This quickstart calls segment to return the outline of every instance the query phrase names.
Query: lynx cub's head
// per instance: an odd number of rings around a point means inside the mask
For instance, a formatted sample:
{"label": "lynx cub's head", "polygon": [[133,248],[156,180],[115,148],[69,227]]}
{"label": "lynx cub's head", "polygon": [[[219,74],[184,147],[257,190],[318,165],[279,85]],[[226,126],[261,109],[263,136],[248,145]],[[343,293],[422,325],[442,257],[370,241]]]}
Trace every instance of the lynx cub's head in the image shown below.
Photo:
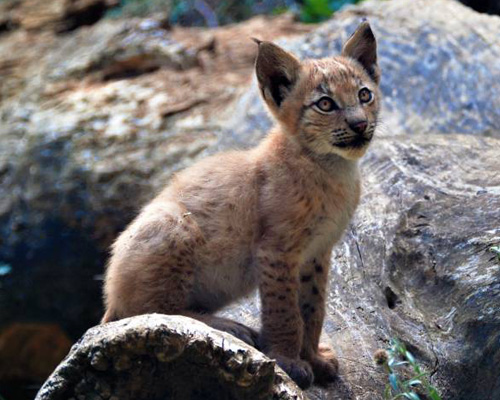
{"label": "lynx cub's head", "polygon": [[321,155],[334,153],[348,159],[357,159],[364,154],[375,131],[380,104],[380,93],[378,88],[380,73],[377,63],[376,41],[368,22],[363,22],[344,45],[340,56],[325,59],[300,61],[292,55],[273,43],[257,41],[259,46],[256,64],[256,73],[262,95],[270,110],[287,133],[294,136],[303,147],[310,152]]}

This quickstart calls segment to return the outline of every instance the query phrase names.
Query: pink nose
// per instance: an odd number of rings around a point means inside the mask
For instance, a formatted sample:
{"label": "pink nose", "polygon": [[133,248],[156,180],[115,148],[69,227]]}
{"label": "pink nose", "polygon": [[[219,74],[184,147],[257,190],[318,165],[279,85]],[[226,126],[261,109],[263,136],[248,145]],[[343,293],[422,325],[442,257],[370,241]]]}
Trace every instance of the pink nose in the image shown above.
{"label": "pink nose", "polygon": [[359,134],[361,134],[365,132],[367,128],[367,121],[357,121],[353,123],[350,123],[349,125],[350,129],[356,133]]}

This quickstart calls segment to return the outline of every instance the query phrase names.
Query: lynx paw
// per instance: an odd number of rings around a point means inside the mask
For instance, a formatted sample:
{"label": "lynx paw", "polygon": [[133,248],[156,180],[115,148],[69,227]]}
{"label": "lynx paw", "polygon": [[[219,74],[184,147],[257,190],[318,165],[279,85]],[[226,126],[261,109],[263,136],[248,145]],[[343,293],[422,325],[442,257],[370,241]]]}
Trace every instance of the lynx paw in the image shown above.
{"label": "lynx paw", "polygon": [[215,322],[211,324],[213,328],[226,332],[232,335],[253,347],[258,348],[258,340],[259,336],[258,332],[246,326],[235,321],[230,320],[226,319],[220,319]]}
{"label": "lynx paw", "polygon": [[309,363],[303,360],[297,359],[292,359],[285,357],[277,355],[270,355],[270,357],[276,359],[277,363],[301,389],[305,389],[311,386],[313,382],[314,378],[313,372]]}
{"label": "lynx paw", "polygon": [[310,361],[311,366],[315,377],[315,381],[319,384],[326,384],[331,382],[335,380],[338,374],[339,364],[334,352],[330,347],[324,345],[320,345],[317,353]]}

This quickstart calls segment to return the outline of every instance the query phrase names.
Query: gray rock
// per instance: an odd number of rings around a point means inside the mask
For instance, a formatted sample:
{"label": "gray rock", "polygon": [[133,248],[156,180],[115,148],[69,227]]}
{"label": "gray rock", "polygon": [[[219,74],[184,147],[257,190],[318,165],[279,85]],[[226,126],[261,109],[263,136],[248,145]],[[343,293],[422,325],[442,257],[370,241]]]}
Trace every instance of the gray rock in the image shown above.
{"label": "gray rock", "polygon": [[[379,61],[382,71],[381,88],[384,96],[381,133],[389,135],[428,133],[459,133],[500,137],[500,17],[477,13],[453,0],[432,1],[428,0],[413,1],[409,0],[387,1],[370,0],[353,7],[348,7],[318,29],[299,39],[281,41],[282,45],[302,58],[320,58],[339,54],[342,45],[363,18],[368,19],[377,38]],[[254,82],[252,90],[246,94],[236,106],[237,112],[228,113],[228,136],[225,143],[235,142],[242,146],[254,143],[267,131],[271,124]]]}
{"label": "gray rock", "polygon": [[287,400],[306,400],[300,390],[276,364],[261,353],[230,335],[210,328],[204,324],[186,317],[154,314],[131,318],[90,329],[72,349],[70,353],[49,378],[36,396],[36,400],[99,399],[129,399],[144,400],[162,398],[176,400],[198,399],[217,400],[230,399],[253,400],[264,399]]}
{"label": "gray rock", "polygon": [[[400,338],[423,364],[445,399],[495,399],[500,397],[500,371],[497,367],[500,353],[500,261],[489,249],[500,242],[500,159],[498,155],[499,140],[458,135],[414,135],[376,140],[361,164],[364,181],[362,200],[351,226],[343,241],[333,252],[327,313],[322,340],[336,349],[341,365],[339,382],[328,390],[316,388],[309,391],[310,399],[382,399],[387,376],[382,369],[377,369],[372,360],[375,349],[386,348],[391,338]],[[258,300],[253,297],[221,313],[254,326],[258,325]],[[349,388],[349,395],[338,394],[338,385]]]}
{"label": "gray rock", "polygon": [[19,0],[19,9],[16,16],[20,25],[23,29],[36,31],[45,30],[51,30],[58,33],[70,31],[84,25],[91,25],[103,17],[107,9],[116,2],[113,0],[75,0],[71,1],[57,0],[53,0],[49,2],[40,2],[36,0]]}
{"label": "gray rock", "polygon": [[199,64],[195,52],[187,48],[172,38],[171,34],[163,28],[160,21],[153,19],[140,20],[113,21],[107,20],[90,29],[81,29],[73,35],[62,41],[60,46],[51,53],[50,60],[47,64],[48,80],[61,80],[71,78],[81,79],[87,75],[94,79],[107,80],[136,76],[160,68],[170,68],[174,70],[189,69]]}
{"label": "gray rock", "polygon": [[[430,374],[432,383],[438,387],[443,398],[463,399],[496,398],[500,395],[500,371],[496,368],[500,354],[500,262],[489,248],[500,243],[500,159],[496,156],[498,139],[469,137],[462,135],[415,135],[377,140],[362,164],[364,182],[362,202],[346,237],[333,253],[327,313],[322,340],[336,350],[341,363],[340,378],[328,388],[313,387],[306,393],[310,399],[381,399],[388,376],[373,364],[372,357],[376,349],[386,347],[390,338],[400,338]],[[133,363],[127,351],[116,350],[114,360],[104,359],[95,333],[105,331],[110,342],[115,335],[121,340],[121,335],[106,326],[92,329],[79,345],[76,354],[83,348],[92,353],[90,364],[98,371],[105,371],[113,365],[114,370],[129,371]],[[221,315],[258,327],[259,302],[257,297],[251,297],[223,311]],[[40,393],[52,396],[55,381],[65,387],[79,387],[72,379],[68,384],[60,375],[72,361],[74,354],[59,367]],[[107,326],[127,327],[136,332],[149,327],[149,322],[139,317]],[[145,363],[164,358],[169,351],[160,346],[159,353],[148,353],[144,359]],[[134,384],[148,388],[157,386],[141,376]],[[177,325],[167,318],[164,323],[175,330]],[[82,373],[73,371],[67,377],[81,377]],[[234,339],[225,335],[230,345]]]}
{"label": "gray rock", "polygon": [[[167,129],[163,115],[165,108],[176,101],[175,96],[148,82],[136,83],[121,78],[128,73],[141,74],[158,67],[173,71],[194,66],[195,54],[174,40],[169,33],[149,21],[106,21],[68,36],[40,39],[36,46],[27,44],[24,36],[16,32],[0,41],[0,52],[6,58],[13,57],[5,80],[0,83],[5,100],[0,106],[0,115],[3,121],[0,127],[0,261],[10,267],[11,273],[1,277],[0,318],[7,323],[18,318],[64,321],[64,328],[76,338],[98,321],[101,313],[101,294],[100,281],[109,245],[118,232],[128,223],[140,206],[165,184],[173,171],[187,165],[214,141],[215,134],[197,126],[180,130],[171,126]],[[74,82],[85,77],[90,81],[86,86]]]}

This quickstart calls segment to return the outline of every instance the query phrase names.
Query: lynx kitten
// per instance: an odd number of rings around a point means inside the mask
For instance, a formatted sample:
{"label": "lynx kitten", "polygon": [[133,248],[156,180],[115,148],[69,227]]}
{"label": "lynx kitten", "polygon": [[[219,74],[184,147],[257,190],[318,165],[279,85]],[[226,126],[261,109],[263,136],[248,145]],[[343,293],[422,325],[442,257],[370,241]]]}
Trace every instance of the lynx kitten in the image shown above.
{"label": "lynx kitten", "polygon": [[[331,350],[319,344],[325,309],[327,278],[332,247],[340,239],[357,206],[360,194],[360,180],[357,161],[365,152],[374,134],[380,102],[379,83],[375,38],[368,23],[364,21],[343,47],[341,56],[302,62],[273,43],[258,41],[256,72],[262,97],[278,123],[258,146],[248,151],[234,151],[210,157],[175,175],[168,186],[149,204],[118,238],[113,246],[105,281],[106,322],[145,313],[179,314],[196,318],[215,328],[227,331],[267,353],[304,389],[314,381],[321,383],[331,381],[337,375],[338,363]],[[260,291],[262,310],[262,329],[260,333],[234,321],[217,317],[212,313],[257,287]]]}

